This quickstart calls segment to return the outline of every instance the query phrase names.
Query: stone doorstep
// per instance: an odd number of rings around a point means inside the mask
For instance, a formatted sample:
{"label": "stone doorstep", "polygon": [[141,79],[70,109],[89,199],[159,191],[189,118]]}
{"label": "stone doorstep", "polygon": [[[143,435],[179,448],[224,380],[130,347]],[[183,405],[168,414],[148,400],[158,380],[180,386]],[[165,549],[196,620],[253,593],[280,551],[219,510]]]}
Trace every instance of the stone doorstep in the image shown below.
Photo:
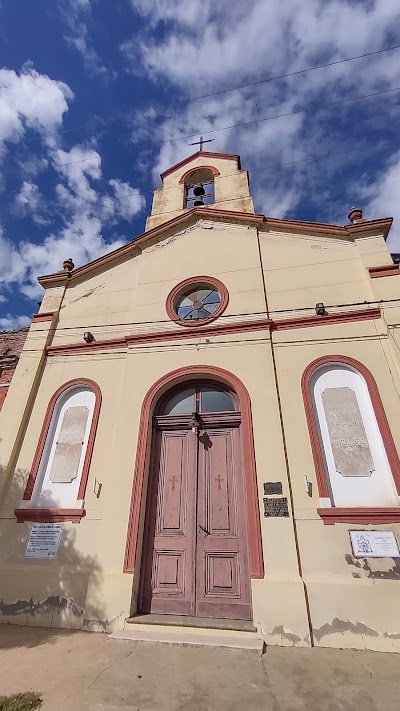
{"label": "stone doorstep", "polygon": [[253,632],[229,630],[224,629],[216,630],[183,626],[151,625],[138,623],[131,628],[107,635],[109,639],[133,641],[154,642],[161,644],[167,644],[187,646],[195,646],[238,649],[251,651],[262,655],[264,648],[264,641]]}
{"label": "stone doorstep", "polygon": [[149,613],[151,614],[138,614],[126,619],[125,622],[130,625],[145,624],[151,625],[174,626],[181,626],[195,628],[204,628],[214,630],[231,630],[238,631],[257,632],[256,628],[252,621],[229,619],[219,619],[178,615],[168,615]]}

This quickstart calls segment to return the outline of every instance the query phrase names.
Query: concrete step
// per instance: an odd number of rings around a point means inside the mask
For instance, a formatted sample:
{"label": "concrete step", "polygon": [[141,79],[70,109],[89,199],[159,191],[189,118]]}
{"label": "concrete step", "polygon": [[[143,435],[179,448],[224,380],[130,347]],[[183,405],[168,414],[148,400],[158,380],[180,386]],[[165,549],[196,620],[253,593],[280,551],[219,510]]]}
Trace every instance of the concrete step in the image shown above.
{"label": "concrete step", "polygon": [[227,648],[246,650],[262,654],[264,647],[264,642],[253,632],[189,627],[183,626],[138,624],[130,625],[128,629],[118,631],[109,635],[109,639],[126,640],[140,642],[154,642],[160,644],[169,644],[173,645]]}
{"label": "concrete step", "polygon": [[254,632],[257,631],[252,621],[229,619],[220,619],[200,617],[196,617],[179,615],[171,615],[150,613],[148,614],[138,614],[132,617],[126,619],[126,623],[130,625],[145,624],[152,625],[175,626],[180,626],[196,628],[203,628],[215,630],[228,630]]}

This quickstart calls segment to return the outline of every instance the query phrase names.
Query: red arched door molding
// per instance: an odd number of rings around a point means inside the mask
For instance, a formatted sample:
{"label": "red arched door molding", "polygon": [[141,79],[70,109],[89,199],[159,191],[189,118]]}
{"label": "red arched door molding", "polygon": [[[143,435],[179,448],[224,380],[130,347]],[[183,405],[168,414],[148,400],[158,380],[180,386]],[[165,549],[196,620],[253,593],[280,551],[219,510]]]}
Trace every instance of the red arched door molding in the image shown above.
{"label": "red arched door molding", "polygon": [[261,536],[261,530],[258,497],[250,397],[247,390],[239,378],[226,370],[213,366],[187,366],[171,372],[162,377],[150,388],[143,401],[141,412],[129,518],[124,566],[124,572],[134,573],[138,543],[140,518],[143,505],[143,489],[145,477],[146,463],[148,459],[148,449],[151,444],[151,416],[155,405],[161,395],[173,385],[188,379],[204,377],[214,379],[228,385],[235,391],[239,398],[242,418],[241,433],[246,494],[248,535],[249,542],[250,570],[252,579],[259,579],[264,577],[264,571]]}

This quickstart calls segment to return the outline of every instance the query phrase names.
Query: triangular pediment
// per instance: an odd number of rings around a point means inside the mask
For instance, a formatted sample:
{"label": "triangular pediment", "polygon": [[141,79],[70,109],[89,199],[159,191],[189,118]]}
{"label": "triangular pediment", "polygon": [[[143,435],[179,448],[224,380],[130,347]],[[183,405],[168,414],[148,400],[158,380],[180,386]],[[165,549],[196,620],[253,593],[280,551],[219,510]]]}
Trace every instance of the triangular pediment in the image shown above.
{"label": "triangular pediment", "polygon": [[195,207],[154,228],[143,233],[125,245],[69,272],[63,271],[48,275],[38,277],[39,282],[44,288],[64,282],[69,282],[102,268],[111,266],[124,258],[134,258],[140,254],[144,248],[156,241],[169,238],[173,232],[176,233],[194,223],[204,219],[210,221],[249,225],[254,225],[265,230],[269,228],[289,231],[293,234],[310,234],[334,237],[351,241],[362,234],[380,231],[386,239],[392,224],[393,218],[388,218],[361,222],[344,226],[322,223],[305,222],[293,220],[281,220],[251,213],[242,213],[224,210],[210,209],[206,207]]}

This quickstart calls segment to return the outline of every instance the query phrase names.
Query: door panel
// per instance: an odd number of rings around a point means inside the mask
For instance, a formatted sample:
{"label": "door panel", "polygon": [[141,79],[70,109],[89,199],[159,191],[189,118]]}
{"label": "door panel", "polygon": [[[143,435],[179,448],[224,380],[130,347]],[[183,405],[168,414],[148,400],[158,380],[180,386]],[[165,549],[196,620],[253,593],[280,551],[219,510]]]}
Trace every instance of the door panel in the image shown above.
{"label": "door panel", "polygon": [[198,523],[196,561],[196,612],[197,616],[251,620],[250,587],[247,548],[247,530],[245,510],[245,493],[242,479],[240,449],[240,432],[238,427],[215,429],[209,428],[199,436],[198,475]]}
{"label": "door panel", "polygon": [[155,446],[151,468],[146,519],[142,583],[142,611],[147,612],[233,619],[251,619],[250,582],[248,555],[245,492],[242,473],[240,431],[240,418],[236,412],[228,418],[212,415],[203,418],[204,429],[193,433],[188,417],[186,422],[174,423],[171,418],[157,418],[157,426],[163,428],[155,430]]}
{"label": "door panel", "polygon": [[156,436],[156,446],[149,486],[149,504],[146,515],[148,528],[145,562],[142,608],[144,612],[194,615],[194,554],[195,532],[196,448],[196,436],[190,431],[157,431]]}

